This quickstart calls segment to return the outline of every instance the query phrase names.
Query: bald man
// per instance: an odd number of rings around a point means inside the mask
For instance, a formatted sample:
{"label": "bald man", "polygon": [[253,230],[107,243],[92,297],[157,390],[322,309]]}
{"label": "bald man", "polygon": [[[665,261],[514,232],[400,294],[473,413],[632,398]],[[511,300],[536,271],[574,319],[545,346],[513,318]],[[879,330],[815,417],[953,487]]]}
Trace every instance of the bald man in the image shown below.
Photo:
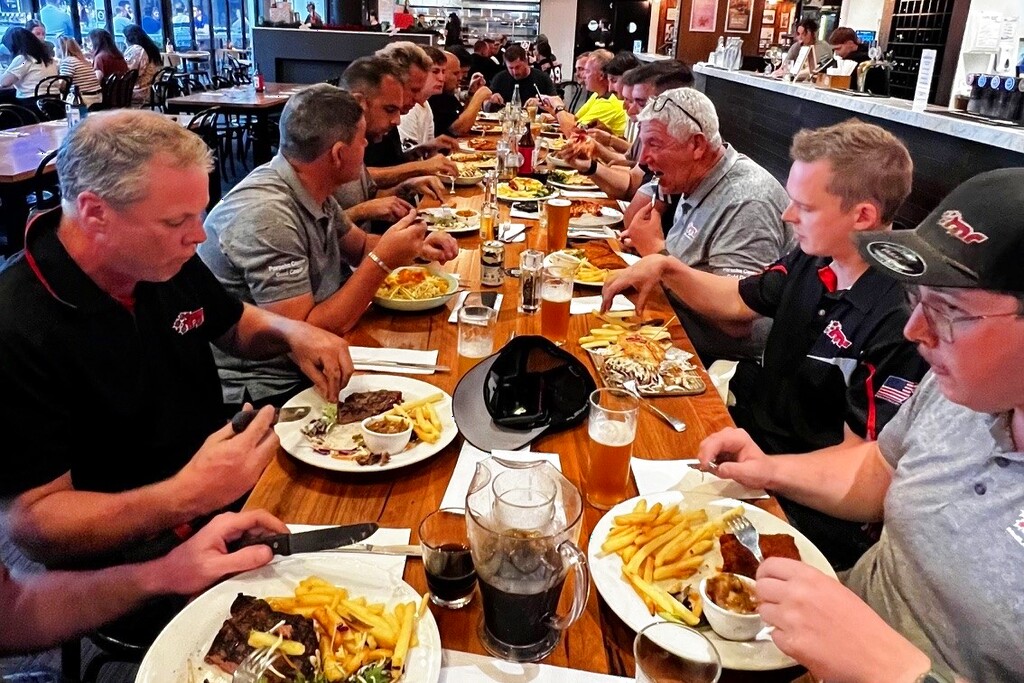
{"label": "bald man", "polygon": [[442,92],[429,98],[429,103],[433,113],[435,133],[459,136],[467,134],[474,123],[484,103],[490,98],[492,91],[486,86],[479,87],[464,105],[458,98],[456,94],[462,74],[462,68],[458,57],[450,52],[445,52],[446,62]]}

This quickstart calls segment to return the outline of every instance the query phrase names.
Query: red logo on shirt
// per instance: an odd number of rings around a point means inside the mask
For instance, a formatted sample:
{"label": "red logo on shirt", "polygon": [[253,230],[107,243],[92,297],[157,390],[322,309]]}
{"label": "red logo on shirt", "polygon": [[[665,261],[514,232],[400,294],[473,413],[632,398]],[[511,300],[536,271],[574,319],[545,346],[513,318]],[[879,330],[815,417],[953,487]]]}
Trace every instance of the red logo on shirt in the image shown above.
{"label": "red logo on shirt", "polygon": [[984,242],[988,239],[988,235],[975,231],[971,225],[964,220],[961,212],[955,210],[951,210],[943,213],[938,222],[948,233],[966,244],[972,244]]}
{"label": "red logo on shirt", "polygon": [[203,307],[193,311],[188,311],[179,313],[172,325],[172,329],[179,334],[183,335],[190,331],[198,328],[204,323],[205,317]]}
{"label": "red logo on shirt", "polygon": [[833,320],[824,328],[824,333],[835,346],[844,349],[849,348],[852,344],[843,331],[840,321]]}

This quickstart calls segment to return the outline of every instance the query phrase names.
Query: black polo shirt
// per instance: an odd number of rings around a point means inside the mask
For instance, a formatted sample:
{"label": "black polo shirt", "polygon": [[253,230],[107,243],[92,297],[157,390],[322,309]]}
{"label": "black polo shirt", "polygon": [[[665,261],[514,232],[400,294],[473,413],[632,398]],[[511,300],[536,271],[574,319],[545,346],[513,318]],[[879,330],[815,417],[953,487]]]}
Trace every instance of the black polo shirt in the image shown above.
{"label": "black polo shirt", "polygon": [[[740,296],[751,309],[773,320],[761,367],[753,381],[741,379],[735,386],[737,405],[733,416],[767,454],[803,453],[841,443],[846,425],[863,438],[873,439],[915,389],[928,366],[902,332],[908,317],[902,289],[896,281],[871,268],[860,276],[850,289],[837,291],[835,273],[829,268],[830,258],[811,257],[797,248],[764,272],[739,281]],[[784,500],[783,506],[793,522],[840,568],[849,567],[876,539],[876,535],[859,524],[843,522]]]}
{"label": "black polo shirt", "polygon": [[381,168],[399,165],[407,161],[404,152],[400,134],[397,127],[393,127],[380,142],[367,144],[364,154],[364,165],[369,168]]}
{"label": "black polo shirt", "polygon": [[462,113],[464,108],[455,95],[451,93],[441,93],[436,95],[431,96],[428,100],[433,115],[435,135],[450,134],[450,128]]}
{"label": "black polo shirt", "polygon": [[209,344],[229,330],[242,316],[242,304],[230,296],[195,255],[170,281],[139,283],[131,309],[103,292],[69,256],[57,236],[59,209],[39,216],[31,225],[26,249],[5,264],[0,275],[0,383],[6,396],[0,415],[0,428],[8,455],[0,489],[7,495],[45,484],[70,471],[75,489],[117,493],[166,479],[184,467],[210,434],[224,425],[220,384]]}
{"label": "black polo shirt", "polygon": [[531,67],[530,73],[524,78],[517,80],[505,69],[496,74],[490,82],[490,88],[492,92],[500,94],[506,103],[511,102],[515,86],[519,85],[520,102],[525,103],[528,99],[536,97],[539,89],[540,94],[553,96],[557,94],[554,85],[549,77],[538,69]]}

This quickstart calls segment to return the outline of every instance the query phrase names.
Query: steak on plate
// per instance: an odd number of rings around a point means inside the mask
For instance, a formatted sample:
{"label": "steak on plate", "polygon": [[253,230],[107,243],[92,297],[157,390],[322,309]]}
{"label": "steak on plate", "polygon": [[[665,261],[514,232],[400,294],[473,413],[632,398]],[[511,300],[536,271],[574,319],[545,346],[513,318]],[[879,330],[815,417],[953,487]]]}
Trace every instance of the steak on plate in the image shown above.
{"label": "steak on plate", "polygon": [[368,417],[380,414],[401,403],[403,399],[401,391],[377,390],[378,391],[356,392],[351,394],[338,404],[337,418],[336,423],[342,425],[360,421]]}
{"label": "steak on plate", "polygon": [[[740,544],[734,534],[723,534],[720,538],[720,542],[723,559],[723,572],[733,573],[755,579],[758,563],[752,553]],[[798,560],[802,559],[792,536],[785,534],[760,534],[759,545],[764,558],[773,557],[780,557]]]}
{"label": "steak on plate", "polygon": [[[299,615],[292,615],[274,611],[266,601],[239,593],[230,608],[230,617],[225,621],[204,658],[206,663],[216,666],[228,673],[233,673],[240,663],[254,648],[248,645],[249,632],[253,630],[268,631],[282,621],[286,622],[276,632],[284,638],[302,643],[305,647],[305,655],[288,658],[292,665],[309,680],[314,674],[314,667],[309,658],[317,652],[318,640],[311,620]],[[283,673],[293,669],[279,656],[274,667]]]}

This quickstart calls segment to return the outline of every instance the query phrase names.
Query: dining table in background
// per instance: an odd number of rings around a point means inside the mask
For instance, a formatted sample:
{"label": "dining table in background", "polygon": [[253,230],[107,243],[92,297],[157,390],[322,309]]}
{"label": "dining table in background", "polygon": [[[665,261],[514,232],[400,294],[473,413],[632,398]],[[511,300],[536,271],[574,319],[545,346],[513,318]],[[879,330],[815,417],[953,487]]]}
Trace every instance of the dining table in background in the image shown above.
{"label": "dining table in background", "polygon": [[6,239],[5,254],[12,254],[23,246],[24,230],[29,210],[27,196],[33,189],[33,180],[38,172],[41,177],[54,173],[55,165],[52,159],[40,169],[40,164],[48,153],[56,149],[66,137],[68,129],[65,121],[34,124],[0,131],[0,217],[0,227]]}
{"label": "dining table in background", "polygon": [[[433,457],[398,470],[374,473],[372,466],[357,474],[334,472],[304,464],[280,449],[249,496],[246,508],[266,508],[288,524],[346,524],[375,520],[383,527],[411,528],[415,544],[418,522],[439,507],[464,441],[461,435]],[[595,672],[630,676],[634,675],[632,646],[635,633],[602,600],[594,588],[583,616],[565,632],[556,650],[542,661],[547,664]],[[734,423],[705,371],[699,368],[708,391],[696,396],[657,398],[657,406],[687,422],[687,430],[678,434],[649,411],[640,411],[633,456],[651,459],[678,459],[694,457],[703,438]],[[457,297],[438,310],[419,313],[398,313],[371,305],[348,338],[352,345],[439,350],[438,363],[457,369],[456,326],[447,321]],[[472,290],[501,292],[504,296],[498,318],[496,346],[517,335],[540,334],[541,316],[517,313],[518,279],[508,276],[501,287],[481,287],[480,240],[476,232],[457,235],[460,254],[443,268],[459,276],[461,285]],[[479,599],[458,611],[431,606],[445,648],[485,655],[476,631],[482,614]],[[567,430],[540,437],[532,443],[531,451],[559,453],[563,474],[584,492],[579,455],[591,447],[585,422]],[[722,683],[778,683],[811,680],[800,667],[768,672],[724,671]],[[512,219],[528,225],[525,242],[505,245],[505,266],[517,265],[520,252],[527,247],[546,251],[547,238],[535,221]],[[563,348],[593,367],[576,340],[603,322],[591,314],[571,316],[568,342]],[[461,208],[479,209],[483,200],[481,187],[459,188],[445,199]],[[659,292],[652,296],[644,312],[645,319],[674,317],[669,301]],[[406,566],[404,579],[423,594],[427,589],[421,561],[411,558]],[[416,377],[452,394],[460,378],[454,371]],[[604,512],[586,505],[579,546],[586,549],[591,531]],[[693,348],[678,322],[669,327],[674,345],[693,353]],[[754,501],[759,506],[783,518],[776,499]],[[601,289],[577,285],[574,295],[597,295]],[[638,495],[631,477],[624,499]],[[508,220],[509,205],[501,204],[501,221]],[[435,206],[437,201],[425,201],[420,208]]]}
{"label": "dining table in background", "polygon": [[305,84],[289,83],[266,83],[265,92],[256,92],[253,84],[229,88],[195,92],[189,95],[168,98],[165,105],[168,113],[196,113],[205,109],[216,106],[225,114],[252,117],[254,123],[251,127],[253,162],[257,166],[267,162],[272,158],[272,144],[273,135],[270,129],[270,116],[281,112],[290,97],[306,86]]}

